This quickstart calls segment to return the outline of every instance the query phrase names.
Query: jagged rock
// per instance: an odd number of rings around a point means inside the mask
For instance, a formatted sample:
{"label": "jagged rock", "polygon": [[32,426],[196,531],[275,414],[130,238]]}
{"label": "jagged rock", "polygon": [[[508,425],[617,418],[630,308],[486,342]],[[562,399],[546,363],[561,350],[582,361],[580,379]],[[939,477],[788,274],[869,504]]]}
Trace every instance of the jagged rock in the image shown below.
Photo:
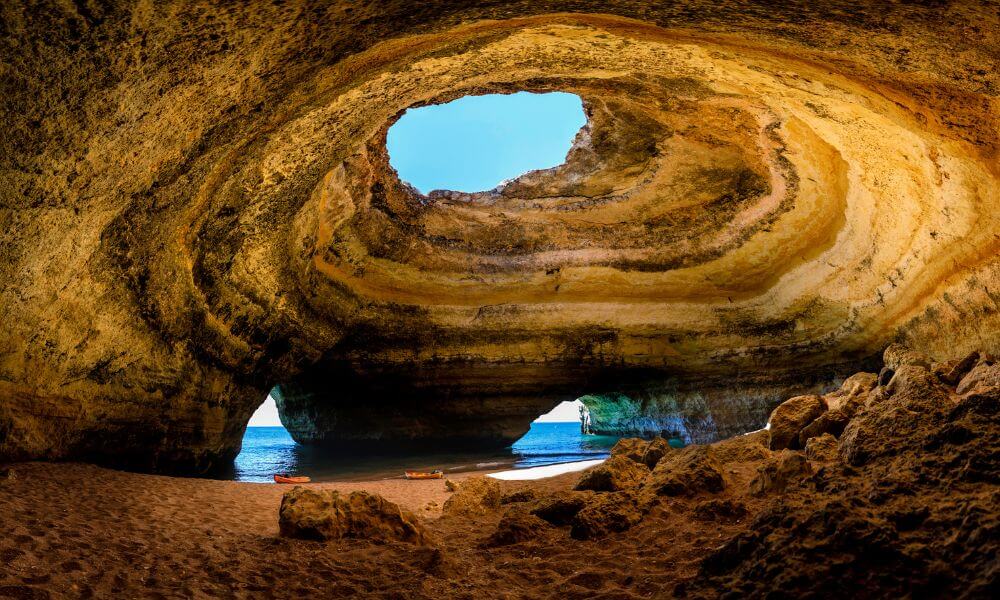
{"label": "jagged rock", "polygon": [[849,423],[840,438],[839,449],[841,457],[850,465],[861,465],[877,457],[902,453],[921,443],[919,432],[926,427],[926,421],[935,419],[952,407],[948,391],[927,368],[917,366],[905,365],[897,370],[882,396],[875,397]]}
{"label": "jagged rock", "polygon": [[853,414],[857,407],[878,384],[878,374],[864,372],[855,374],[845,379],[839,390],[824,395],[823,399],[830,410],[842,410],[849,416]]}
{"label": "jagged rock", "polygon": [[808,440],[814,437],[825,434],[829,434],[835,437],[839,437],[850,420],[850,418],[842,409],[832,409],[822,414],[811,423],[803,428],[799,432],[797,448],[805,448]]}
{"label": "jagged rock", "polygon": [[554,525],[569,525],[576,515],[594,495],[592,492],[577,492],[561,491],[539,499],[534,506],[530,508],[530,513]]}
{"label": "jagged rock", "polygon": [[725,488],[726,482],[722,467],[709,446],[690,446],[664,456],[652,471],[643,486],[643,492],[657,496],[689,496],[704,492],[719,492]]}
{"label": "jagged rock", "polygon": [[783,494],[776,495],[748,529],[728,539],[702,562],[700,576],[674,590],[680,596],[711,599],[724,589],[748,597],[786,596],[807,597],[818,589],[836,589],[847,597],[944,597],[989,598],[996,586],[996,557],[1000,549],[997,510],[1000,493],[992,491],[1000,482],[1000,395],[972,393],[959,397],[941,375],[918,365],[901,365],[887,388],[870,394],[841,437],[839,454],[845,461],[822,459],[832,453],[836,441],[828,435],[808,439],[806,455],[823,463],[806,485],[788,486]]}
{"label": "jagged rock", "polygon": [[610,452],[610,457],[623,457],[638,463],[644,463],[644,456],[651,442],[640,438],[622,438],[613,446]]}
{"label": "jagged rock", "polygon": [[799,449],[799,432],[827,410],[827,406],[822,397],[814,395],[792,397],[779,405],[771,414],[769,421],[770,442],[769,449],[773,451],[789,448],[794,449]]}
{"label": "jagged rock", "polygon": [[320,541],[325,541],[343,538],[355,538],[373,540],[395,540],[420,545],[429,543],[428,535],[415,516],[401,510],[399,506],[377,495],[358,491],[346,496],[336,491],[311,489],[297,486],[283,496],[279,512],[279,527],[281,536]]}
{"label": "jagged rock", "polygon": [[519,510],[509,510],[503,516],[498,524],[496,529],[482,544],[486,547],[497,547],[510,545],[535,539],[547,529],[551,527],[549,523],[532,514]]}
{"label": "jagged rock", "polygon": [[883,354],[883,360],[885,367],[893,370],[897,370],[903,366],[919,366],[930,370],[933,362],[925,355],[900,344],[890,344],[885,350]]}
{"label": "jagged rock", "polygon": [[973,351],[964,357],[964,358],[934,365],[933,371],[943,382],[956,387],[963,377],[979,362],[980,354],[978,351]]}
{"label": "jagged rock", "polygon": [[626,531],[640,521],[642,517],[636,498],[631,492],[611,492],[603,494],[598,494],[588,500],[581,510],[575,514],[572,520],[571,536],[576,539],[585,540],[603,537],[611,533]]}
{"label": "jagged rock", "polygon": [[538,498],[538,494],[534,489],[526,488],[505,493],[503,495],[500,499],[500,504],[503,505],[517,503],[531,502]]}
{"label": "jagged rock", "polygon": [[468,478],[462,481],[457,489],[445,502],[443,509],[446,514],[479,515],[498,509],[503,495],[501,486],[497,480],[483,476]]}
{"label": "jagged rock", "polygon": [[705,521],[735,521],[744,517],[748,512],[746,506],[741,502],[731,499],[712,499],[701,502],[695,506],[693,513],[693,517],[698,520]]}
{"label": "jagged rock", "polygon": [[956,393],[962,395],[973,393],[996,393],[1000,392],[1000,363],[995,363],[981,361],[973,368],[961,379],[956,388]]}
{"label": "jagged rock", "polygon": [[589,490],[601,492],[608,492],[619,491],[639,486],[649,474],[649,470],[644,463],[635,461],[620,455],[612,455],[607,460],[585,472],[576,485],[575,490]]}
{"label": "jagged rock", "polygon": [[895,371],[888,367],[884,367],[879,371],[877,382],[879,386],[886,386],[894,375]]}
{"label": "jagged rock", "polygon": [[771,493],[783,493],[791,482],[809,477],[813,473],[808,460],[800,453],[785,449],[759,467],[755,476],[750,485],[750,494],[759,496]]}
{"label": "jagged rock", "polygon": [[805,455],[808,460],[816,462],[830,462],[838,460],[838,446],[836,437],[827,433],[818,436],[809,438],[805,445]]}
{"label": "jagged rock", "polygon": [[460,485],[454,481],[449,479],[444,479],[444,483],[446,491],[453,493],[457,491]]}
{"label": "jagged rock", "polygon": [[666,439],[659,437],[654,437],[649,443],[642,457],[642,462],[650,469],[654,468],[661,458],[666,454],[674,450]]}
{"label": "jagged rock", "polygon": [[737,436],[712,444],[712,448],[716,459],[722,464],[750,462],[767,458],[771,456],[771,452],[767,447],[771,436],[767,430],[760,430],[746,434]]}

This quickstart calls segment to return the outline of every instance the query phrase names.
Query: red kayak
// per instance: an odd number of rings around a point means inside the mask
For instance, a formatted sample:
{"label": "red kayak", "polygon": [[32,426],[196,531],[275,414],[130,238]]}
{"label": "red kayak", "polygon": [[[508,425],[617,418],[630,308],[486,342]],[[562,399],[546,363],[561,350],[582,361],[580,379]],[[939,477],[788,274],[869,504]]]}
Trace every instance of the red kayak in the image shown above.
{"label": "red kayak", "polygon": [[311,480],[308,476],[292,476],[276,474],[275,473],[274,478],[275,483],[284,484],[300,484],[309,483]]}
{"label": "red kayak", "polygon": [[443,473],[439,470],[433,470],[435,471],[427,472],[405,471],[405,475],[406,479],[414,480],[429,479],[439,479],[443,478]]}

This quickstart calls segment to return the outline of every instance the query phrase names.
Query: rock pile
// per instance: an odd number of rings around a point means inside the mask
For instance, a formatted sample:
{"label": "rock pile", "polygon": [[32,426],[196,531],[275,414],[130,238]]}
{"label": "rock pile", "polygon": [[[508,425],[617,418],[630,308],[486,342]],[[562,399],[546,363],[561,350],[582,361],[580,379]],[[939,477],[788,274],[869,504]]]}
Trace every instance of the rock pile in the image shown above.
{"label": "rock pile", "polygon": [[[1000,549],[1000,365],[992,357],[978,354],[941,364],[904,347],[892,346],[885,353],[884,385],[871,385],[875,375],[865,374],[849,379],[858,386],[824,398],[832,410],[843,410],[848,417],[839,442],[832,432],[807,439],[806,457],[787,451],[762,467],[752,492],[777,494],[772,504],[755,518],[748,530],[732,538],[703,562],[700,576],[676,589],[677,594],[701,598],[715,597],[721,588],[743,597],[781,596],[798,597],[824,589],[846,597],[996,597],[1000,576],[996,563]],[[809,475],[807,459],[823,465]]]}
{"label": "rock pile", "polygon": [[677,585],[675,595],[714,599],[722,589],[746,598],[775,594],[794,598],[825,589],[853,597],[902,597],[916,593],[937,597],[989,597],[994,594],[1000,573],[996,568],[1000,540],[1000,364],[985,354],[939,364],[909,349],[893,346],[885,353],[891,374],[882,386],[874,373],[860,373],[846,379],[839,390],[822,396],[796,396],[774,409],[770,428],[709,445],[665,450],[663,455],[649,461],[650,449],[665,447],[659,440],[622,439],[606,463],[582,475],[574,491],[510,494],[500,524],[484,545],[493,547],[544,539],[567,527],[570,539],[601,539],[640,527],[655,531],[660,519],[673,512],[703,523],[746,524],[701,562],[698,576]]}

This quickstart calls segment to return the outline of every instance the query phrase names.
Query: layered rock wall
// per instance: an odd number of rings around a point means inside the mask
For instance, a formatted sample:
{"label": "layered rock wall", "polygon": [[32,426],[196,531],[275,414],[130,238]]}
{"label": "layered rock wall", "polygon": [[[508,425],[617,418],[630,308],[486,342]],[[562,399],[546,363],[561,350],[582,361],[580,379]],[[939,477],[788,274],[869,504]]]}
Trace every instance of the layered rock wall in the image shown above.
{"label": "layered rock wall", "polygon": [[[894,339],[936,355],[940,339],[993,352],[1000,350],[1000,308],[997,14],[989,2],[869,5],[828,0],[808,3],[475,2],[242,4],[224,7],[199,2],[5,3],[1,9],[3,130],[0,136],[0,458],[87,458],[151,469],[208,469],[236,455],[245,422],[274,384],[286,391],[285,417],[300,440],[512,441],[539,414],[564,399],[664,386],[708,390],[729,432],[757,427],[772,392],[759,393],[748,424],[734,407],[748,380],[781,395],[850,374]],[[407,107],[474,94],[518,91],[572,91],[583,98],[589,121],[562,166],[524,176],[491,193],[420,195],[396,177],[385,152],[385,131]]]}

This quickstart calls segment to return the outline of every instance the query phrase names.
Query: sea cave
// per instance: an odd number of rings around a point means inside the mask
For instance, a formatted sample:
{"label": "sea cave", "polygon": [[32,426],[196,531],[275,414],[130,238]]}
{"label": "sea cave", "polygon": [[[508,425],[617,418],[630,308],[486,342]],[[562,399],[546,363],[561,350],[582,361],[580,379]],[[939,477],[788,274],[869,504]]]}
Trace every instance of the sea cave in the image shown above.
{"label": "sea cave", "polygon": [[[510,597],[898,597],[991,598],[1000,586],[1000,122],[1000,8],[990,0],[851,2],[505,0],[420,2],[325,0],[223,3],[188,0],[11,0],[0,5],[0,276],[0,523],[0,597]],[[295,488],[227,480],[254,412],[269,395],[295,444],[354,460],[376,452],[501,451],[523,438],[535,419],[567,401],[583,404],[586,433],[622,438],[595,467],[524,482],[466,472],[441,479],[316,482]],[[577,120],[558,135],[559,160],[451,188],[415,182],[427,167],[399,168],[394,129],[420,110],[491,97],[511,102],[525,98],[571,98]],[[119,517],[135,531],[131,539],[113,526]]]}

